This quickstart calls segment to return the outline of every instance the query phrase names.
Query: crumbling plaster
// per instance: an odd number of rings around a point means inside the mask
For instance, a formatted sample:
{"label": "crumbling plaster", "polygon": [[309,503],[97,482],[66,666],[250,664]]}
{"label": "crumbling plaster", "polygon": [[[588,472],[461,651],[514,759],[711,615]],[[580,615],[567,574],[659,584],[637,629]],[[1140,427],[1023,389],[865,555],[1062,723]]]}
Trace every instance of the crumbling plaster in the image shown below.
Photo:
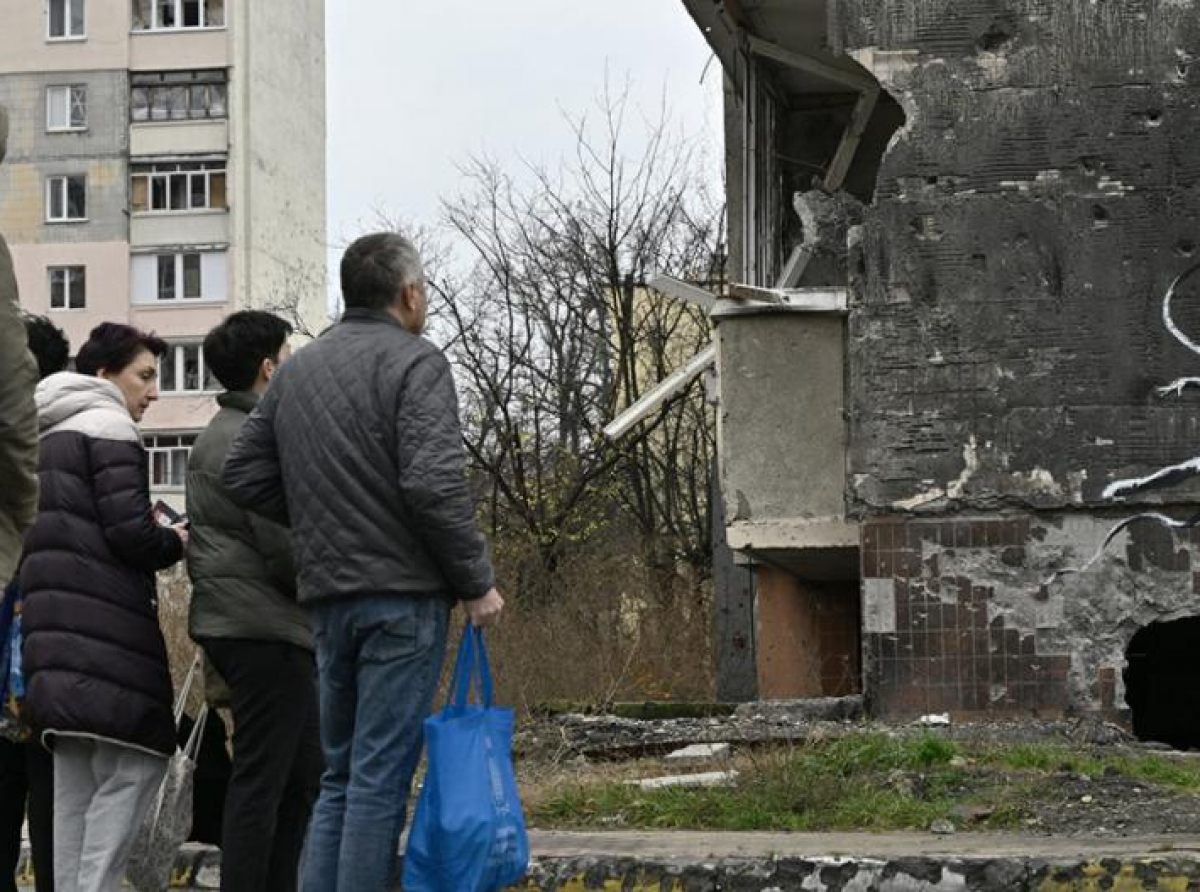
{"label": "crumbling plaster", "polygon": [[853,261],[849,329],[850,506],[852,513],[994,509],[1004,506],[1049,509],[1097,505],[1105,483],[1189,458],[1200,440],[1200,416],[1177,403],[1163,403],[1152,385],[1196,370],[1155,318],[1158,299],[1200,240],[1200,156],[1193,150],[1200,109],[1193,58],[1200,49],[1200,17],[1195,2],[1093,3],[1088,0],[847,0],[829,4],[831,44],[871,70],[907,113],[906,125],[893,137]]}

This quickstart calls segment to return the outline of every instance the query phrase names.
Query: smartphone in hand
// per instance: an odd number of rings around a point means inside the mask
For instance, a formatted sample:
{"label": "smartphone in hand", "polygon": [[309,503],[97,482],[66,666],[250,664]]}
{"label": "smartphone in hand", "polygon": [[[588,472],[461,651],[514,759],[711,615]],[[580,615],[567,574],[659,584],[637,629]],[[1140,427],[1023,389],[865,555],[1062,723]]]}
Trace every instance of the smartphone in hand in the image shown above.
{"label": "smartphone in hand", "polygon": [[163,526],[171,526],[182,523],[186,525],[187,521],[186,515],[181,514],[176,511],[169,505],[160,499],[156,502],[152,508],[152,514],[156,522]]}

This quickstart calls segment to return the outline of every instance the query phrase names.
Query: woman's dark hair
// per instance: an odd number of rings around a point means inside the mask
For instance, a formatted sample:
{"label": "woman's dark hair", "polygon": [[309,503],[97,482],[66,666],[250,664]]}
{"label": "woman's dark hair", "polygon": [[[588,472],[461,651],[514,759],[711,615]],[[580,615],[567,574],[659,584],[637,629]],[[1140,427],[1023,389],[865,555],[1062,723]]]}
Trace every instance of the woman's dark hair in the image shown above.
{"label": "woman's dark hair", "polygon": [[228,391],[246,391],[255,384],[263,359],[278,361],[279,354],[293,329],[288,322],[270,313],[254,309],[233,313],[208,333],[203,343],[204,363]]}
{"label": "woman's dark hair", "polygon": [[29,349],[37,362],[40,380],[66,369],[69,359],[69,342],[61,329],[56,326],[46,317],[26,314],[23,318]]}
{"label": "woman's dark hair", "polygon": [[96,376],[101,369],[113,374],[119,373],[132,363],[142,350],[147,350],[157,357],[161,357],[167,350],[167,343],[161,338],[124,324],[107,322],[99,325],[90,332],[88,340],[79,351],[76,360],[76,370],[82,374]]}

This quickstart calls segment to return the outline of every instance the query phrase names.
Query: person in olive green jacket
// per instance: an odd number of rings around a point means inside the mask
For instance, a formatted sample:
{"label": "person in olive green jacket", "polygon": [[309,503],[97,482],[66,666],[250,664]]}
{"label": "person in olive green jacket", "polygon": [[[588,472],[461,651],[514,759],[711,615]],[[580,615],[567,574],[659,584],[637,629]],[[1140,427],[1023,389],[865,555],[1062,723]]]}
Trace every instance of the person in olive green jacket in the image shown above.
{"label": "person in olive green jacket", "polygon": [[312,632],[305,612],[297,603],[289,530],[234,506],[221,485],[221,472],[228,451],[280,363],[288,356],[289,323],[262,311],[245,311],[233,314],[208,334],[203,346],[205,364],[228,391],[217,397],[221,409],[197,440],[189,458],[186,491],[190,524],[188,570],[193,587],[188,630],[227,685],[234,719],[232,774],[226,796],[222,832],[222,891],[283,892],[296,889],[299,858],[322,767]]}
{"label": "person in olive green jacket", "polygon": [[[37,516],[37,420],[33,391],[37,383],[37,368],[27,346],[25,328],[21,321],[17,287],[11,256],[4,241],[0,236],[0,482],[0,589],[13,578],[21,554],[23,534]],[[0,162],[5,156],[8,128],[7,112],[0,106]]]}

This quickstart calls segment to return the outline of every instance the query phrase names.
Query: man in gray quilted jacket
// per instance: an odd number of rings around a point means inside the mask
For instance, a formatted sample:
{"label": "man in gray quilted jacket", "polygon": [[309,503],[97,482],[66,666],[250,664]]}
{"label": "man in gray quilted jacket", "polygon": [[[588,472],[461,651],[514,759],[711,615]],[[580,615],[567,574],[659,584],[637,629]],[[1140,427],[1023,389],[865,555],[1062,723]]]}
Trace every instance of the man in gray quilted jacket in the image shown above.
{"label": "man in gray quilted jacket", "polygon": [[422,334],[428,313],[421,257],[409,240],[390,232],[361,237],[345,252],[340,271],[345,310],[342,320],[283,364],[237,438],[224,467],[223,482],[231,499],[245,508],[291,526],[300,602],[308,610],[314,631],[319,675],[321,735],[326,767],[310,828],[301,882],[304,892],[384,892],[393,888],[408,795],[422,744],[422,722],[430,711],[445,652],[449,611],[458,600],[477,626],[495,622],[503,607],[467,484],[457,398],[449,361]]}

